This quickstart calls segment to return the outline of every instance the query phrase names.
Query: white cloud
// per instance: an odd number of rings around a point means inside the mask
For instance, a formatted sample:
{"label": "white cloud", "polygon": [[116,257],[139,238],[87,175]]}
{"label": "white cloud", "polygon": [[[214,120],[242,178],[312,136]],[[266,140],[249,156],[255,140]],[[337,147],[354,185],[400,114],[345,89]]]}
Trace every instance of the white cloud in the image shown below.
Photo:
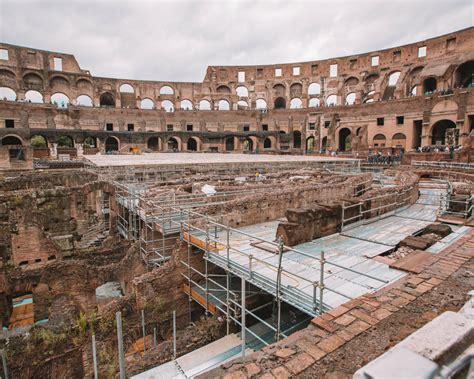
{"label": "white cloud", "polygon": [[334,1],[231,1],[227,0],[201,1],[108,1],[50,1],[0,0],[0,40],[7,43],[74,54],[82,68],[90,70],[93,75],[123,78],[180,81],[202,81],[208,65],[246,65],[306,61],[366,52],[417,41],[472,26],[472,4],[470,0],[448,0]]}

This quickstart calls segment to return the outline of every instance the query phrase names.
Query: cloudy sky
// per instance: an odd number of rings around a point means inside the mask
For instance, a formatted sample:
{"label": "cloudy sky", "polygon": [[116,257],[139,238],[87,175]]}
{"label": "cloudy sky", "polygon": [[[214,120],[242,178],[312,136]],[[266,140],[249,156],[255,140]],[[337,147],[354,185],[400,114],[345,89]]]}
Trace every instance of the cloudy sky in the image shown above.
{"label": "cloudy sky", "polygon": [[474,25],[473,0],[332,0],[328,1],[266,0],[216,0],[212,1],[190,0],[159,1],[65,0],[0,0],[0,42],[74,54],[83,69],[89,69],[93,75],[137,79],[185,81],[202,81],[207,65],[246,65],[306,61],[360,53],[417,41]]}

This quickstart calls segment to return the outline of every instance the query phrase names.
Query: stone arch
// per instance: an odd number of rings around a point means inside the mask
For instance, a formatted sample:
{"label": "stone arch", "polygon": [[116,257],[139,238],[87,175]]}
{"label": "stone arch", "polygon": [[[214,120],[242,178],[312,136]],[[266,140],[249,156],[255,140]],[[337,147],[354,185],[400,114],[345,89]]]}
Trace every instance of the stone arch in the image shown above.
{"label": "stone arch", "polygon": [[80,106],[92,107],[93,105],[93,101],[91,97],[83,94],[83,95],[78,96],[76,100],[77,105]]}
{"label": "stone arch", "polygon": [[333,106],[337,105],[337,96],[334,94],[330,95],[326,98],[326,105],[329,106]]}
{"label": "stone arch", "polygon": [[46,137],[42,135],[38,134],[37,134],[30,136],[30,145],[34,148],[47,148],[48,146],[48,141]]}
{"label": "stone arch", "polygon": [[235,148],[235,138],[233,137],[227,137],[225,140],[225,150],[228,151],[233,151]]}
{"label": "stone arch", "polygon": [[463,63],[458,66],[455,71],[455,86],[457,87],[470,88],[474,87],[474,60],[470,60]]}
{"label": "stone arch", "polygon": [[395,133],[392,138],[392,146],[396,147],[400,147],[405,148],[406,146],[406,135],[403,133]]}
{"label": "stone arch", "polygon": [[432,77],[427,77],[429,78],[424,79],[423,84],[423,94],[431,93],[435,91],[437,88],[437,82],[436,78]]}
{"label": "stone arch", "polygon": [[119,151],[120,146],[120,142],[119,139],[113,136],[110,136],[106,138],[105,143],[105,152],[108,153],[112,152]]}
{"label": "stone arch", "polygon": [[167,112],[174,112],[174,104],[169,100],[165,100],[161,102],[161,109],[166,111]]}
{"label": "stone arch", "polygon": [[25,100],[28,101],[32,103],[42,103],[44,102],[42,93],[36,90],[28,90],[25,94]]}
{"label": "stone arch", "polygon": [[286,101],[284,97],[279,97],[274,100],[274,109],[285,109],[286,107]]}
{"label": "stone arch", "polygon": [[92,82],[87,78],[78,78],[76,82],[76,86],[78,90],[78,92],[82,94],[86,94],[91,97],[94,95],[93,86]]}
{"label": "stone arch", "polygon": [[70,89],[70,83],[68,78],[62,75],[61,75],[55,74],[57,75],[52,76],[49,81],[49,85],[51,89],[51,92],[61,92],[67,94],[69,93]]}
{"label": "stone arch", "polygon": [[60,148],[72,148],[75,146],[73,138],[67,135],[59,135],[56,139],[57,146]]}
{"label": "stone arch", "polygon": [[353,76],[347,78],[344,83],[345,86],[355,86],[359,84],[359,79]]}
{"label": "stone arch", "polygon": [[338,146],[338,150],[343,152],[352,150],[351,149],[351,130],[348,128],[341,128],[338,133],[339,141]]}
{"label": "stone arch", "polygon": [[149,98],[145,98],[140,101],[140,108],[143,109],[153,109],[154,107],[154,101]]}
{"label": "stone arch", "polygon": [[448,129],[452,129],[456,128],[456,123],[451,120],[447,119],[443,119],[438,121],[433,124],[430,131],[431,139],[431,145],[445,145],[447,141],[446,140],[446,132]]}
{"label": "stone arch", "polygon": [[400,71],[394,71],[387,75],[387,85],[391,87],[392,87],[396,86],[399,80],[401,73]]}
{"label": "stone arch", "polygon": [[352,92],[347,94],[345,100],[347,105],[351,105],[355,104],[356,96],[355,92]]}
{"label": "stone arch", "polygon": [[372,73],[368,75],[367,75],[365,79],[364,80],[365,83],[371,85],[369,84],[374,84],[379,78],[379,74],[377,73]]}
{"label": "stone arch", "polygon": [[203,99],[199,101],[199,110],[211,110],[211,102],[209,100]]}
{"label": "stone arch", "polygon": [[1,70],[0,68],[0,85],[9,86],[14,86],[16,83],[16,74],[11,70],[6,68],[2,68]]}
{"label": "stone arch", "polygon": [[187,141],[187,150],[190,151],[199,151],[199,145],[200,145],[199,141],[197,137],[190,137]]}
{"label": "stone arch", "polygon": [[98,144],[97,143],[97,138],[92,136],[88,136],[84,139],[83,143],[83,147],[87,149],[88,148],[90,149],[97,148]]}
{"label": "stone arch", "polygon": [[264,149],[271,149],[272,147],[272,142],[270,138],[265,138],[263,145]]}
{"label": "stone arch", "polygon": [[286,93],[286,88],[283,84],[279,83],[278,83],[273,86],[273,91],[274,97],[285,97]]}
{"label": "stone arch", "polygon": [[267,103],[263,98],[262,100],[261,98],[256,100],[256,109],[260,110],[265,109],[267,109]]}
{"label": "stone arch", "polygon": [[303,88],[301,83],[293,83],[290,87],[290,97],[293,98],[298,98],[302,97],[303,92]]}
{"label": "stone arch", "polygon": [[119,90],[120,93],[135,93],[135,89],[134,88],[131,84],[127,83],[124,83],[120,85]]}
{"label": "stone arch", "polygon": [[248,109],[249,107],[248,103],[246,102],[248,101],[240,100],[237,102],[238,108],[239,109]]}
{"label": "stone arch", "polygon": [[290,109],[293,109],[302,108],[302,100],[299,98],[292,98],[290,102]]}
{"label": "stone arch", "polygon": [[319,107],[320,105],[320,100],[317,98],[311,98],[309,101],[309,107]]}
{"label": "stone arch", "polygon": [[228,100],[224,99],[220,99],[218,102],[218,110],[223,111],[230,110],[230,102]]}
{"label": "stone arch", "polygon": [[170,151],[178,151],[180,150],[179,145],[180,145],[179,140],[177,137],[170,137],[167,141],[167,150]]}
{"label": "stone arch", "polygon": [[165,85],[161,87],[159,92],[161,96],[162,95],[174,95],[174,89],[169,85]]}
{"label": "stone arch", "polygon": [[154,137],[150,137],[147,142],[147,148],[153,151],[159,151],[160,147],[160,138],[156,136],[152,136]]}
{"label": "stone arch", "polygon": [[386,142],[386,138],[384,134],[378,133],[380,134],[376,134],[373,138],[373,143],[374,147],[385,147]]}
{"label": "stone arch", "polygon": [[44,85],[44,81],[42,76],[37,73],[33,72],[30,72],[23,75],[23,81],[24,85],[26,88],[31,89],[42,90]]}
{"label": "stone arch", "polygon": [[12,134],[11,135],[7,135],[2,138],[1,140],[1,144],[2,146],[13,145],[23,145],[23,140],[19,136]]}
{"label": "stone arch", "polygon": [[441,100],[436,103],[431,110],[431,113],[434,114],[444,112],[449,112],[453,113],[457,112],[458,108],[458,103],[453,100]]}
{"label": "stone arch", "polygon": [[191,101],[187,99],[185,99],[180,102],[180,108],[183,110],[193,110],[193,105]]}
{"label": "stone arch", "polygon": [[306,151],[309,152],[313,152],[315,149],[315,140],[314,136],[308,136],[310,137],[306,138]]}
{"label": "stone arch", "polygon": [[230,88],[228,86],[224,85],[221,85],[216,88],[216,93],[225,94],[230,94],[231,92]]}
{"label": "stone arch", "polygon": [[109,92],[105,92],[100,95],[99,103],[101,107],[115,107],[115,99],[113,95]]}
{"label": "stone arch", "polygon": [[237,96],[242,97],[248,97],[249,95],[249,93],[247,87],[241,85],[236,88],[236,92]]}
{"label": "stone arch", "polygon": [[321,85],[318,83],[314,82],[310,84],[308,88],[308,95],[319,95],[321,92]]}
{"label": "stone arch", "polygon": [[17,97],[17,95],[15,91],[11,88],[7,87],[0,87],[0,100],[16,101]]}
{"label": "stone arch", "polygon": [[302,135],[300,131],[293,131],[293,146],[296,150],[297,149],[301,148],[302,140]]}
{"label": "stone arch", "polygon": [[252,152],[254,149],[254,143],[252,139],[248,137],[246,138],[245,138],[242,144],[243,150],[246,151]]}
{"label": "stone arch", "polygon": [[56,105],[59,108],[67,108],[70,102],[70,101],[69,97],[65,94],[60,92],[55,92],[51,97],[51,103]]}

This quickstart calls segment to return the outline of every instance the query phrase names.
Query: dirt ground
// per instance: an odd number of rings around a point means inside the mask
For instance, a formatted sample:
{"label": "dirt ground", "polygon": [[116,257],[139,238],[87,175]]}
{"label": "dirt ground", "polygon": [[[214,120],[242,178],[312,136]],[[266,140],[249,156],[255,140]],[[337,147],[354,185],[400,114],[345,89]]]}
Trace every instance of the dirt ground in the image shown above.
{"label": "dirt ground", "polygon": [[352,378],[353,373],[370,361],[374,359],[440,314],[446,311],[458,311],[468,299],[467,293],[474,288],[474,259],[471,259],[445,281],[419,297],[407,306],[383,320],[375,326],[347,343],[341,348],[329,354],[299,375],[298,378],[322,378],[327,379]]}

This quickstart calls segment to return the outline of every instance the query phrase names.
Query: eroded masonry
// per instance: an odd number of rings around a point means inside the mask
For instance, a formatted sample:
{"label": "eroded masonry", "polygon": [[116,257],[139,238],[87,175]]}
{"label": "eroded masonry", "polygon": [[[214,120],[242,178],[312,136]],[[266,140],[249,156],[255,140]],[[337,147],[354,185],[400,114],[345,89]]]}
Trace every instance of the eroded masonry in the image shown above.
{"label": "eroded masonry", "polygon": [[183,83],[97,78],[81,68],[73,56],[0,43],[0,376],[18,378],[194,378],[285,378],[294,376],[324,378],[380,378],[395,369],[401,377],[466,378],[474,345],[474,222],[472,217],[474,200],[474,112],[473,79],[474,27],[420,42],[356,56],[293,64],[237,67],[210,66],[202,83]]}

